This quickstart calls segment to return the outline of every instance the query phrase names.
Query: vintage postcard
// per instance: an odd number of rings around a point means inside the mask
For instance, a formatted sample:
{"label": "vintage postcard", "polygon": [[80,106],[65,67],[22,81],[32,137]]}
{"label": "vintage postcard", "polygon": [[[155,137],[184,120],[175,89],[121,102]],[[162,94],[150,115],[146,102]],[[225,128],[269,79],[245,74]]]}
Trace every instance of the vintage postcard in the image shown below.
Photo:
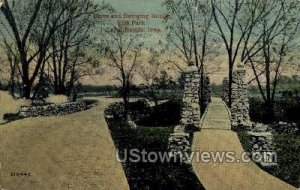
{"label": "vintage postcard", "polygon": [[4,0],[0,0],[0,190],[189,190],[296,190],[300,188],[300,23],[300,0],[294,0]]}

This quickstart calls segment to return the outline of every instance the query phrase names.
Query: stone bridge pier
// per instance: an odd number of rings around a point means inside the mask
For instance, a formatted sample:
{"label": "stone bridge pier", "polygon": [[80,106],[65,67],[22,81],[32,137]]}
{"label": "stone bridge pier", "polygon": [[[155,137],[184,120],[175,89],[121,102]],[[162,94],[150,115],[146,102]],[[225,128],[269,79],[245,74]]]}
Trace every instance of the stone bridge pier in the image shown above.
{"label": "stone bridge pier", "polygon": [[195,127],[200,125],[201,116],[200,101],[199,91],[200,85],[200,75],[196,66],[189,66],[185,72],[185,84],[182,102],[183,100],[183,106],[181,116],[181,125],[184,127],[191,126],[191,125],[195,126]]}
{"label": "stone bridge pier", "polygon": [[[247,85],[245,80],[246,74],[246,70],[243,66],[239,66],[236,70],[233,71],[232,92],[231,99],[232,101],[230,110],[231,112],[231,124],[233,129],[236,130],[250,129],[252,125],[250,120],[249,111],[250,107],[249,106],[249,100],[247,94]],[[223,79],[222,94],[222,98],[224,102],[228,105],[229,103],[229,82],[228,78]]]}
{"label": "stone bridge pier", "polygon": [[211,93],[209,77],[205,76],[204,78],[203,93],[201,93],[201,75],[198,70],[197,66],[189,66],[184,73],[185,77],[185,84],[183,94],[182,103],[182,107],[180,125],[176,126],[173,133],[169,139],[169,149],[172,156],[176,157],[180,157],[184,163],[186,158],[179,156],[186,152],[190,152],[190,148],[189,133],[196,128],[200,128],[201,118],[201,108],[200,95],[203,94],[203,102],[202,106],[207,106],[211,100]]}

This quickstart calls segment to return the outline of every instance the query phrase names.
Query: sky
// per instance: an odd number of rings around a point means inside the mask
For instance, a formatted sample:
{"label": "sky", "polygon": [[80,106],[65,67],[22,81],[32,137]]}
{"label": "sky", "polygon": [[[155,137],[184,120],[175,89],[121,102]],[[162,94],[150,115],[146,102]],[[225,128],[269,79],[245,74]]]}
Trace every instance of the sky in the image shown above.
{"label": "sky", "polygon": [[[129,14],[164,14],[166,13],[163,6],[162,7],[163,0],[107,0],[104,2],[110,3],[117,12]],[[152,33],[145,35],[143,40],[146,44],[153,45],[157,44],[160,40],[164,41],[165,37],[164,36],[164,32],[160,32],[162,33]],[[147,21],[146,22],[146,27],[150,26],[151,27],[155,28],[159,28],[163,31],[165,26],[162,24],[161,20],[157,19],[151,19]],[[101,2],[104,0],[96,0],[95,1]]]}
{"label": "sky", "polygon": [[122,12],[142,13],[159,13],[163,11],[163,9],[161,5],[163,1],[161,0],[108,0],[107,2],[111,3],[116,9]]}

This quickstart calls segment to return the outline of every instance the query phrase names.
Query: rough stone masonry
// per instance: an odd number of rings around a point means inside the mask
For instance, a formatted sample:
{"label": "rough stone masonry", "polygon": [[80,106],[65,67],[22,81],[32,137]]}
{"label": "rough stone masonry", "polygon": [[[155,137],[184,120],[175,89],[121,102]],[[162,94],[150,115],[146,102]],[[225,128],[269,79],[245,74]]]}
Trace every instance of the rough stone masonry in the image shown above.
{"label": "rough stone masonry", "polygon": [[[231,110],[231,124],[233,129],[236,130],[247,129],[251,129],[252,124],[251,123],[249,113],[249,100],[247,94],[247,85],[245,82],[246,70],[243,66],[239,66],[238,68],[233,71],[232,92],[231,98],[232,102],[230,112]],[[223,82],[222,89],[223,90],[222,94],[222,98],[224,102],[228,105],[229,101],[229,92],[228,94],[229,88],[229,83],[228,78],[225,78]]]}
{"label": "rough stone masonry", "polygon": [[188,127],[199,127],[200,123],[201,115],[200,110],[199,97],[200,79],[201,77],[196,66],[190,66],[186,69],[185,73],[185,85],[183,95],[183,106],[181,116],[181,124],[175,127],[174,132],[169,139],[169,144],[170,156],[180,160],[185,163],[189,164],[186,153],[189,153],[190,151],[189,133],[187,131]]}
{"label": "rough stone masonry", "polygon": [[246,70],[243,66],[239,66],[233,73],[232,95],[231,116],[233,129],[238,129],[238,127],[242,127],[247,129],[251,129],[252,123],[251,125],[249,113],[250,108],[249,105],[249,101],[247,93],[247,85],[245,82]]}
{"label": "rough stone masonry", "polygon": [[200,108],[199,95],[200,81],[201,77],[196,66],[189,66],[185,72],[185,84],[183,96],[183,105],[181,117],[181,124],[185,127],[191,125],[195,125],[193,126],[198,127],[200,124],[201,115]]}

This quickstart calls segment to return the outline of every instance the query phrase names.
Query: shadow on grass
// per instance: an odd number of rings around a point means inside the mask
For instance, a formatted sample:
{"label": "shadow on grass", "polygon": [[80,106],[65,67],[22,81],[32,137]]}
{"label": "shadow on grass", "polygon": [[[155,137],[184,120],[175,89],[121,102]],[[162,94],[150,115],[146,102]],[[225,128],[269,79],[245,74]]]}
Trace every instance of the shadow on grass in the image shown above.
{"label": "shadow on grass", "polygon": [[[172,132],[173,134],[174,126],[179,122],[178,115],[180,112],[180,105],[169,102],[161,105],[153,112],[140,120],[139,124],[144,124],[137,129],[130,129],[122,119],[118,118],[106,119],[111,132],[112,137],[116,146],[119,151],[119,155],[120,159],[126,158],[126,151],[134,149],[140,151],[160,153],[168,153],[168,140]],[[179,189],[202,190],[204,189],[194,172],[191,165],[189,165],[177,162],[163,162],[159,160],[155,162],[133,162],[127,159],[122,164],[131,189],[136,190],[154,190]]]}

